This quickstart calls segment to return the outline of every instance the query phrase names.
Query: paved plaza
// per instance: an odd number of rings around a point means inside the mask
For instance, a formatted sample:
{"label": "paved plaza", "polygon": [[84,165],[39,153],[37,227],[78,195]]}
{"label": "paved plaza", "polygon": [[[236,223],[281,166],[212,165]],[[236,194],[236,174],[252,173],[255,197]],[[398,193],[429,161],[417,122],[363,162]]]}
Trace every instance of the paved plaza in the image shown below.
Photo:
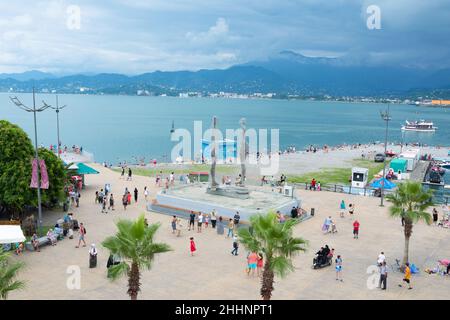
{"label": "paved plaza", "polygon": [[[20,272],[19,278],[26,281],[26,290],[12,292],[9,299],[128,299],[126,277],[114,282],[107,279],[106,265],[109,253],[99,244],[107,237],[114,234],[116,230],[114,222],[121,218],[134,219],[144,212],[150,223],[161,222],[161,227],[155,240],[169,244],[174,250],[157,256],[150,271],[142,271],[140,299],[259,299],[260,280],[248,276],[244,271],[246,267],[246,251],[242,245],[237,257],[231,255],[232,240],[218,234],[210,227],[202,232],[188,231],[186,221],[180,238],[172,234],[170,223],[172,217],[145,211],[144,185],[150,189],[150,198],[154,198],[156,191],[154,178],[133,176],[133,181],[121,180],[120,174],[109,169],[93,164],[100,174],[86,177],[87,186],[80,199],[80,207],[73,209],[75,219],[84,223],[87,229],[86,239],[88,247],[75,249],[78,240],[63,239],[54,247],[43,247],[41,252],[27,252],[22,256],[13,258],[26,262],[26,269]],[[368,289],[367,282],[371,275],[367,273],[368,267],[375,265],[378,254],[384,250],[389,265],[402,257],[404,239],[400,220],[388,217],[388,207],[379,207],[380,199],[334,193],[297,190],[305,209],[315,208],[316,215],[295,227],[295,235],[309,240],[309,250],[295,257],[294,262],[296,270],[284,279],[277,278],[272,299],[450,299],[450,277],[421,273],[412,277],[413,291],[398,287],[402,274],[389,272],[387,291],[373,290]],[[439,259],[450,258],[450,230],[418,223],[414,226],[413,235],[410,244],[410,260],[422,270],[426,267],[434,267]],[[315,252],[326,243],[343,258],[343,282],[336,282],[334,266],[312,271],[311,265]],[[116,210],[107,214],[101,213],[100,205],[94,203],[95,191],[103,187],[105,183],[110,183],[116,200]],[[352,234],[352,219],[348,215],[344,218],[339,218],[338,205],[342,199],[356,205],[355,216],[360,222],[360,239],[354,240]],[[68,270],[69,266],[79,266],[81,270],[81,288],[72,290],[67,288]],[[132,203],[124,212],[120,199],[126,186],[131,192],[137,186],[140,192],[138,204]],[[88,250],[91,243],[96,243],[99,251],[97,269],[88,269]],[[339,233],[323,235],[321,231],[323,220],[330,214],[335,222]],[[51,225],[62,216],[62,212],[44,212],[45,225]],[[189,255],[189,236],[194,236],[198,250],[195,257]]]}

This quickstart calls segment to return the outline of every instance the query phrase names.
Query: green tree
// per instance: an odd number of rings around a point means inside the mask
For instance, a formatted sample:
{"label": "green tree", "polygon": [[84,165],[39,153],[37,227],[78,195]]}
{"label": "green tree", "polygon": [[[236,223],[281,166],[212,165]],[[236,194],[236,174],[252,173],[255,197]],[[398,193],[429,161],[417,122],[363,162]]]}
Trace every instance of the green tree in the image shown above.
{"label": "green tree", "polygon": [[128,293],[132,300],[137,300],[138,293],[140,292],[140,278],[142,269],[150,269],[153,260],[156,254],[167,252],[172,250],[167,244],[161,243],[154,243],[153,238],[160,225],[159,223],[146,226],[143,213],[136,221],[125,220],[121,220],[116,224],[118,231],[115,236],[108,237],[101,244],[110,251],[110,254],[121,257],[122,261],[118,264],[110,267],[108,270],[108,276],[114,280],[124,275],[128,276]]}
{"label": "green tree", "polygon": [[389,209],[391,217],[401,217],[404,221],[404,233],[405,239],[403,260],[402,263],[402,268],[409,260],[409,243],[412,233],[414,223],[422,220],[429,224],[431,223],[432,219],[431,215],[425,211],[428,208],[433,205],[432,200],[432,190],[423,191],[421,184],[418,182],[406,182],[400,184],[395,192],[386,196],[386,199],[393,204]]}
{"label": "green tree", "polygon": [[4,120],[0,120],[0,207],[2,210],[12,214],[22,212],[25,205],[36,205],[37,201],[35,196],[33,190],[29,188],[31,173],[31,162],[33,155],[33,147],[31,141],[23,130],[16,125]]}
{"label": "green tree", "polygon": [[24,264],[21,262],[11,264],[9,260],[9,252],[4,252],[0,246],[0,299],[7,299],[8,294],[12,291],[22,289],[25,287],[25,283],[22,281],[15,280],[19,271],[23,268]]}
{"label": "green tree", "polygon": [[[5,120],[0,120],[0,212],[5,211],[12,215],[21,214],[26,206],[37,206],[37,190],[30,188],[31,174],[31,163],[34,156],[34,149],[31,141],[27,135],[20,127]],[[46,163],[50,184],[48,190],[42,190],[42,201],[43,205],[51,207],[63,198],[64,191],[64,187],[67,180],[67,174],[63,162],[55,155],[51,151],[41,148],[38,151],[40,159],[44,159]]]}
{"label": "green tree", "polygon": [[63,162],[51,151],[41,147],[38,151],[39,159],[43,159],[46,165],[49,179],[49,189],[42,190],[42,203],[48,207],[52,207],[57,204],[64,199],[64,188],[68,181],[67,171],[65,166]]}
{"label": "green tree", "polygon": [[251,228],[241,228],[238,232],[240,242],[251,252],[262,253],[265,261],[262,278],[262,285],[260,293],[264,300],[270,300],[274,286],[274,275],[284,277],[290,272],[294,270],[292,261],[292,257],[299,252],[306,251],[307,241],[298,237],[293,237],[293,228],[299,222],[295,219],[290,219],[283,223],[279,223],[275,213],[271,212],[265,215],[255,215],[250,217]]}

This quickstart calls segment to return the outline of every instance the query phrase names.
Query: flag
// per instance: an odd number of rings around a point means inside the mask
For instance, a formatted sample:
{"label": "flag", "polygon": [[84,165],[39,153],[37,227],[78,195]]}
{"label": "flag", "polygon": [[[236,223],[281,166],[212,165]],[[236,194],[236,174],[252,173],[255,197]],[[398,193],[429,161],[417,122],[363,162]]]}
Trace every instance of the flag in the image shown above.
{"label": "flag", "polygon": [[37,161],[38,160],[34,159],[32,161],[32,175],[31,179],[30,188],[37,188],[38,186],[38,168]]}
{"label": "flag", "polygon": [[[40,187],[43,189],[48,189],[49,187],[49,181],[48,174],[45,162],[44,160],[40,160],[39,163],[39,167],[41,178],[41,182]],[[33,159],[32,164],[32,176],[30,186],[32,188],[38,188],[39,179],[38,174],[38,164],[36,159]]]}
{"label": "flag", "polygon": [[40,164],[41,182],[41,188],[44,189],[48,189],[49,187],[49,180],[46,165],[44,160],[40,160]]}

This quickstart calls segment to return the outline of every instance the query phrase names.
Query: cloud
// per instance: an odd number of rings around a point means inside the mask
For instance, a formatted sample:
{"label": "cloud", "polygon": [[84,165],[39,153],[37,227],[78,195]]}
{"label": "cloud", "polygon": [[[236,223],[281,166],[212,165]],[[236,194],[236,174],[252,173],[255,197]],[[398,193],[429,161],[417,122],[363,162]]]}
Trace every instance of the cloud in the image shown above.
{"label": "cloud", "polygon": [[[45,71],[69,73],[80,72],[118,72],[130,74],[161,70],[196,70],[204,68],[225,68],[235,64],[264,59],[284,50],[290,50],[315,56],[345,56],[348,63],[359,63],[396,65],[400,64],[427,67],[450,67],[450,3],[446,0],[333,0],[243,0],[238,4],[232,0],[171,0],[117,0],[103,1],[75,0],[25,0],[18,2],[0,2],[0,72],[17,72],[35,69]],[[372,4],[379,5],[381,12],[382,30],[368,30],[366,26],[366,7]],[[81,28],[76,30],[67,29],[67,7],[76,4],[81,9]]]}

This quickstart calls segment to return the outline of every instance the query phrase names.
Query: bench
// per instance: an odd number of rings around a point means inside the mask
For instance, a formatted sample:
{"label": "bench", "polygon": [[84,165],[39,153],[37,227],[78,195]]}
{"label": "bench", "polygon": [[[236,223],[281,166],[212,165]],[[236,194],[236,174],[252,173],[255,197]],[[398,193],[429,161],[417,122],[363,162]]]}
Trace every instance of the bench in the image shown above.
{"label": "bench", "polygon": [[[44,236],[39,238],[35,241],[37,241],[39,245],[39,248],[46,245],[50,245],[51,244],[49,238],[48,240],[47,236]],[[25,248],[30,251],[34,251],[34,248],[32,243],[30,242],[32,241],[29,241],[25,243]],[[63,239],[63,235],[61,234],[56,234],[56,239],[59,240]]]}

